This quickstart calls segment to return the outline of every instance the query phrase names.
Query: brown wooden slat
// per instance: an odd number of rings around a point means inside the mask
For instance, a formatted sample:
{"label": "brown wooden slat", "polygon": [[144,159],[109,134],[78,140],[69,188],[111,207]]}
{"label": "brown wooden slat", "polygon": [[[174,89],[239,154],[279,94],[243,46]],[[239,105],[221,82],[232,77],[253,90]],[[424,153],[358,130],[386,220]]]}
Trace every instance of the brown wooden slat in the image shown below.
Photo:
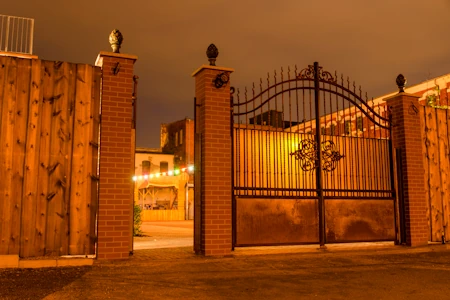
{"label": "brown wooden slat", "polygon": [[440,194],[441,204],[439,208],[442,227],[440,229],[441,234],[440,239],[442,238],[446,224],[447,220],[444,209],[445,205],[446,194],[448,198],[448,179],[449,163],[448,156],[447,151],[448,153],[447,127],[446,114],[446,110],[436,109],[437,117],[436,122],[437,120],[438,146],[439,163],[440,183],[439,182],[440,190]]}
{"label": "brown wooden slat", "polygon": [[436,109],[430,107],[426,107],[426,116],[428,132],[427,133],[428,141],[427,145],[428,151],[429,173],[429,189],[431,204],[430,208],[431,234],[431,241],[441,241],[442,216],[442,198],[440,182],[439,161],[439,145],[437,129],[437,123],[436,119],[437,117]]}
{"label": "brown wooden slat", "polygon": [[[2,121],[2,109],[4,100],[3,95],[5,84],[5,79],[7,67],[6,69],[6,63],[7,57],[5,56],[0,56],[0,125]],[[2,153],[2,149],[0,146],[0,153]],[[0,142],[1,140],[1,131],[0,133]],[[0,213],[2,208],[0,206]],[[0,214],[0,219],[1,217],[1,212]],[[0,230],[1,232],[1,228]]]}
{"label": "brown wooden slat", "polygon": [[19,254],[20,242],[21,210],[22,206],[24,175],[24,163],[27,129],[29,94],[29,84],[31,76],[31,61],[24,59],[17,59],[16,89],[14,119],[13,156],[12,160],[11,205],[11,239],[9,247],[9,254]]}
{"label": "brown wooden slat", "polygon": [[93,74],[92,67],[79,64],[77,67],[76,97],[75,104],[75,118],[72,168],[71,191],[70,216],[70,226],[69,253],[73,255],[82,254],[88,254],[89,236],[88,213],[87,200],[91,194],[91,180],[90,175],[92,160],[88,157],[91,153],[89,147],[91,133],[92,123],[90,119],[91,97],[92,88],[91,83]]}
{"label": "brown wooden slat", "polygon": [[[7,60],[8,58],[4,56],[0,56],[0,125],[3,129],[3,122],[7,113],[7,103],[5,98],[3,97],[6,84],[7,70]],[[3,232],[7,230],[6,224],[6,220],[8,213],[4,209],[4,203],[0,201],[0,255],[6,255],[8,250],[8,246],[7,241],[2,240]],[[0,178],[3,178],[5,171],[6,171],[3,166],[5,159],[6,154],[3,147],[4,143],[3,131],[0,128]],[[7,190],[6,184],[7,183],[0,179],[0,197],[3,197]]]}
{"label": "brown wooden slat", "polygon": [[72,170],[73,133],[75,109],[76,88],[77,72],[77,64],[69,64],[65,63],[64,68],[64,75],[67,80],[64,90],[64,101],[66,101],[66,115],[65,117],[66,121],[62,127],[62,132],[64,132],[65,141],[62,150],[64,154],[65,162],[64,166],[60,170],[60,176],[63,176],[64,180],[63,184],[65,185],[62,207],[62,212],[63,218],[61,218],[61,237],[62,253],[69,254],[70,223],[70,193]]}
{"label": "brown wooden slat", "polygon": [[37,175],[39,166],[39,150],[38,146],[40,142],[40,113],[42,105],[41,60],[31,60],[31,79],[29,83],[30,94],[29,97],[28,123],[25,158],[25,166],[23,191],[24,193],[22,207],[21,241],[20,252],[20,257],[28,257],[35,256],[35,246],[34,248],[36,225],[35,227],[36,218],[36,214],[38,181]]}
{"label": "brown wooden slat", "polygon": [[427,112],[426,107],[420,105],[420,110],[421,118],[422,122],[421,123],[423,133],[422,138],[422,151],[425,173],[424,171],[425,189],[424,194],[428,203],[426,212],[428,225],[428,240],[430,241],[432,240],[431,233],[431,205],[429,179],[429,169],[428,150],[428,146],[429,142],[428,137],[428,125],[426,116]]}
{"label": "brown wooden slat", "polygon": [[450,172],[450,115],[449,110],[445,110],[445,113],[443,117],[445,120],[446,135],[442,134],[444,140],[444,144],[442,158],[447,163],[446,167],[442,168],[442,172],[445,173],[446,179],[446,183],[443,184],[443,187],[445,190],[443,198],[444,225],[445,227],[445,237],[446,241],[450,240],[450,197],[450,180],[449,176]]}
{"label": "brown wooden slat", "polygon": [[92,128],[91,130],[92,134],[90,138],[91,158],[91,184],[90,201],[88,217],[89,233],[90,236],[89,241],[89,254],[95,254],[95,247],[97,239],[96,227],[96,223],[98,207],[98,158],[99,160],[98,151],[98,146],[100,142],[99,138],[100,120],[100,104],[101,82],[101,68],[97,67],[94,67],[93,74],[92,92],[91,109],[91,124]]}
{"label": "brown wooden slat", "polygon": [[46,236],[54,234],[47,226],[48,213],[47,212],[47,207],[49,192],[48,185],[49,183],[48,168],[50,164],[50,144],[51,122],[53,95],[54,73],[53,66],[53,62],[49,61],[43,61],[42,64],[43,71],[42,86],[42,107],[40,117],[40,131],[39,152],[38,185],[38,189],[36,207],[36,215],[35,254],[37,256],[46,255]]}
{"label": "brown wooden slat", "polygon": [[2,115],[2,122],[0,130],[1,134],[2,142],[1,146],[3,153],[0,163],[0,178],[2,183],[0,187],[0,197],[4,200],[0,203],[3,207],[2,221],[0,225],[2,229],[0,239],[0,253],[5,254],[16,254],[14,253],[10,253],[10,248],[12,228],[12,213],[14,200],[12,199],[13,195],[12,187],[13,167],[14,130],[14,124],[16,104],[16,90],[17,62],[17,58],[8,58],[6,64],[6,74],[4,84]]}
{"label": "brown wooden slat", "polygon": [[63,210],[64,196],[66,189],[65,179],[66,181],[65,166],[66,162],[65,155],[65,144],[68,143],[67,134],[67,123],[70,121],[67,114],[68,110],[67,100],[68,100],[67,90],[68,82],[68,68],[66,63],[54,62],[53,67],[54,77],[53,94],[50,136],[50,160],[47,169],[49,176],[49,186],[47,200],[47,223],[46,250],[47,254],[57,255],[66,254],[68,253],[61,253],[62,247],[61,238],[66,228],[62,228],[64,216]]}

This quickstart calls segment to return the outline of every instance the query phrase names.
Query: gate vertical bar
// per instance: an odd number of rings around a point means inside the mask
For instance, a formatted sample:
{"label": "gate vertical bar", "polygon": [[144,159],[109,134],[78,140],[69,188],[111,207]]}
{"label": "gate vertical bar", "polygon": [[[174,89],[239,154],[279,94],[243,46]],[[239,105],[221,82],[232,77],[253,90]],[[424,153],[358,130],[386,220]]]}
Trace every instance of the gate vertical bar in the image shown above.
{"label": "gate vertical bar", "polygon": [[397,179],[398,199],[398,207],[400,231],[399,244],[406,244],[406,232],[405,209],[404,199],[403,186],[403,180],[402,149],[400,148],[395,148],[396,156]]}
{"label": "gate vertical bar", "polygon": [[320,113],[319,94],[320,90],[319,81],[319,69],[318,62],[314,62],[314,88],[315,104],[316,126],[316,137],[317,155],[316,178],[316,187],[318,200],[319,216],[319,233],[320,247],[323,247],[325,243],[325,212],[322,183],[322,162],[321,141],[320,118]]}
{"label": "gate vertical bar", "polygon": [[201,150],[202,134],[198,132],[198,123],[200,122],[199,115],[200,104],[197,103],[197,99],[198,98],[194,97],[194,252],[197,254],[201,253],[202,241],[201,227],[202,225],[202,184],[201,180],[202,164],[202,154]]}
{"label": "gate vertical bar", "polygon": [[232,250],[233,252],[235,247],[236,241],[236,197],[234,193],[235,179],[235,152],[234,129],[234,121],[233,106],[234,100],[233,95],[235,91],[233,87],[230,87],[230,109],[231,113],[230,114],[230,127],[231,149],[231,184],[232,210]]}
{"label": "gate vertical bar", "polygon": [[392,127],[393,126],[392,121],[392,117],[389,110],[386,112],[389,113],[389,137],[388,141],[389,153],[389,168],[390,184],[390,188],[392,191],[393,202],[394,206],[393,205],[394,213],[394,221],[395,243],[396,245],[400,244],[402,240],[399,235],[398,220],[397,213],[398,215],[397,192],[395,186],[395,182],[394,159],[394,151],[392,139],[393,132]]}

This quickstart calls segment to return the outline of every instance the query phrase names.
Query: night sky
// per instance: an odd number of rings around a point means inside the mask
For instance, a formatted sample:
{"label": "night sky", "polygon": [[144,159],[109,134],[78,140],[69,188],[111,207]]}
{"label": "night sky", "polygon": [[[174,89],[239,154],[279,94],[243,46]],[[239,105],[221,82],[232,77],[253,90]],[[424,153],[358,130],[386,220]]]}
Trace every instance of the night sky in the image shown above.
{"label": "night sky", "polygon": [[139,107],[137,125],[137,147],[159,147],[159,133],[160,123],[167,123],[188,117],[193,119],[194,80],[191,76],[192,72],[200,66],[208,63],[205,52],[210,43],[215,43],[220,52],[217,65],[236,69],[231,78],[231,86],[242,88],[267,77],[267,72],[296,65],[301,69],[317,60],[328,71],[343,73],[360,84],[370,97],[376,97],[396,90],[395,79],[400,72],[406,76],[410,85],[450,72],[450,0],[340,0],[305,1],[301,0],[261,0],[257,1],[215,0],[139,0],[127,1],[79,0],[75,1],[57,0],[4,0],[0,7],[0,14],[35,18],[34,53],[42,59],[94,64],[99,51],[110,51],[108,36],[114,28],[120,29],[124,37],[121,53],[138,55],[134,73],[140,77],[138,92]]}

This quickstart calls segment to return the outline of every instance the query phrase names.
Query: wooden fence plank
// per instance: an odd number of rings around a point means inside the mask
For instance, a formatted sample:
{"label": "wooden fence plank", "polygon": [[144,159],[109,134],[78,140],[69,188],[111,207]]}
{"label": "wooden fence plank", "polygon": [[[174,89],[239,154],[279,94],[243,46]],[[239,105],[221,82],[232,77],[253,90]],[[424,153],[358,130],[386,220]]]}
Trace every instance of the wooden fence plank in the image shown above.
{"label": "wooden fence plank", "polygon": [[[0,56],[0,126],[4,127],[3,126],[2,120],[4,120],[4,114],[6,114],[7,104],[4,97],[4,90],[6,86],[7,62],[8,58],[4,56]],[[3,231],[7,229],[4,220],[7,216],[7,214],[4,210],[4,203],[0,201],[0,255],[6,255],[8,250],[7,243],[1,239],[3,235]],[[4,144],[2,131],[0,128],[0,178],[3,178],[5,170],[4,171],[3,164],[5,159]],[[0,180],[0,197],[3,197],[6,191],[6,183]]]}
{"label": "wooden fence plank", "polygon": [[424,171],[425,189],[424,194],[428,203],[426,212],[428,225],[428,239],[430,242],[432,238],[431,231],[431,206],[429,174],[429,166],[430,164],[428,158],[428,146],[430,142],[428,139],[428,125],[426,116],[427,112],[426,107],[420,106],[421,111],[420,112],[424,122],[421,122],[423,132],[422,139],[422,149],[424,166],[425,172]]}
{"label": "wooden fence plank", "polygon": [[446,141],[443,159],[447,162],[447,168],[442,170],[446,175],[447,181],[445,185],[445,195],[443,198],[444,223],[445,227],[445,237],[446,241],[450,241],[450,182],[449,176],[450,172],[450,114],[449,110],[445,110],[445,122],[447,129],[447,135],[443,137]]}
{"label": "wooden fence plank", "polygon": [[16,108],[14,112],[13,151],[12,168],[11,197],[11,221],[12,225],[11,230],[11,241],[9,247],[9,254],[19,254],[20,244],[21,209],[22,208],[24,169],[24,162],[26,141],[28,112],[29,94],[29,83],[31,76],[31,61],[26,59],[18,59],[17,62],[16,87]]}
{"label": "wooden fence plank", "polygon": [[77,72],[76,71],[77,65],[64,63],[64,75],[67,81],[64,90],[63,100],[66,101],[65,107],[66,113],[65,122],[61,127],[61,131],[63,134],[65,141],[64,145],[62,148],[63,156],[65,160],[64,166],[60,170],[60,177],[64,179],[63,183],[64,191],[64,196],[62,206],[62,220],[61,228],[62,226],[61,235],[62,253],[69,254],[69,248],[70,208],[70,190],[72,167],[73,130],[74,124],[76,85]]}
{"label": "wooden fence plank", "polygon": [[11,224],[10,212],[11,192],[11,176],[12,140],[13,120],[12,120],[15,101],[13,102],[11,98],[15,95],[15,90],[14,86],[15,80],[11,81],[12,78],[11,73],[12,72],[15,79],[15,65],[16,61],[8,57],[2,63],[2,98],[1,96],[2,105],[0,129],[0,154],[0,196],[2,200],[0,203],[1,220],[0,225],[0,255],[5,255],[9,254],[9,248]]}
{"label": "wooden fence plank", "polygon": [[65,177],[66,179],[65,168],[66,161],[65,156],[65,145],[68,141],[66,125],[69,121],[67,117],[68,108],[67,104],[68,96],[66,91],[68,84],[68,73],[67,63],[55,62],[53,65],[54,75],[54,79],[50,139],[50,158],[49,165],[47,169],[49,174],[49,194],[47,198],[48,202],[47,205],[47,232],[49,233],[46,237],[46,250],[48,254],[56,255],[67,254],[62,252],[62,245],[61,238],[65,230],[62,226],[64,225],[64,215],[63,211],[64,197],[66,190]]}
{"label": "wooden fence plank", "polygon": [[49,178],[48,169],[50,162],[50,142],[51,122],[53,95],[54,73],[53,66],[53,62],[47,61],[43,61],[42,66],[43,70],[42,87],[43,91],[42,104],[40,119],[39,165],[38,178],[38,200],[36,203],[36,224],[35,247],[35,255],[39,256],[46,255],[46,236],[54,234],[47,226],[47,205],[49,193],[48,188]]}
{"label": "wooden fence plank", "polygon": [[442,234],[444,234],[444,230],[448,221],[448,217],[445,216],[445,198],[449,196],[448,183],[449,160],[448,159],[448,139],[446,114],[446,110],[436,109],[437,115],[437,121],[439,144],[439,151],[440,185],[440,194],[441,204],[439,208],[442,227],[440,229],[441,234],[440,239],[442,238]]}
{"label": "wooden fence plank", "polygon": [[2,233],[0,237],[0,251],[4,254],[17,254],[15,253],[10,253],[10,244],[12,242],[12,215],[14,208],[14,204],[12,187],[13,169],[14,130],[14,125],[16,106],[17,64],[17,58],[9,58],[7,61],[5,82],[3,98],[4,104],[2,110],[2,122],[0,130],[1,132],[3,153],[2,161],[0,163],[0,176],[2,184],[2,190],[0,190],[0,197],[2,197],[3,213],[3,217],[1,225],[2,229]]}
{"label": "wooden fence plank", "polygon": [[20,253],[20,257],[28,257],[35,256],[35,246],[34,248],[36,226],[35,228],[36,214],[38,181],[39,155],[40,129],[39,125],[40,119],[40,114],[42,103],[41,60],[31,60],[31,78],[29,84],[30,94],[29,98],[28,121],[25,160],[24,183],[23,188],[24,198],[23,196],[22,211],[21,240]]}
{"label": "wooden fence plank", "polygon": [[90,158],[89,139],[91,136],[91,129],[90,110],[91,94],[92,66],[78,64],[77,69],[77,75],[76,90],[74,134],[71,188],[70,219],[70,228],[69,253],[74,255],[79,254],[88,254],[89,234],[89,227],[87,223],[88,217],[87,218],[88,210],[86,200],[90,197],[91,179],[89,175],[92,162]]}
{"label": "wooden fence plank", "polygon": [[[3,96],[5,84],[6,69],[6,63],[7,57],[5,56],[0,56],[0,125],[2,122],[2,116],[3,98],[4,100]],[[0,219],[1,217],[1,210],[2,208],[0,206]],[[0,146],[0,153],[2,153],[2,149]],[[1,140],[1,130],[0,132],[0,142]],[[0,230],[1,232],[1,228]]]}
{"label": "wooden fence plank", "polygon": [[431,204],[430,210],[431,230],[431,241],[441,241],[442,215],[442,204],[441,183],[439,163],[439,146],[437,126],[437,114],[436,109],[430,107],[426,107],[426,115],[428,131],[427,135],[429,142],[427,145],[428,151],[429,173],[429,192]]}
{"label": "wooden fence plank", "polygon": [[91,159],[92,163],[90,172],[92,185],[91,186],[90,201],[88,217],[89,231],[90,238],[89,243],[89,254],[95,254],[95,245],[97,240],[96,225],[98,206],[98,161],[99,157],[98,153],[100,140],[99,138],[100,120],[100,104],[101,82],[101,68],[95,66],[94,71],[92,87],[91,116],[92,124],[90,143],[91,151]]}

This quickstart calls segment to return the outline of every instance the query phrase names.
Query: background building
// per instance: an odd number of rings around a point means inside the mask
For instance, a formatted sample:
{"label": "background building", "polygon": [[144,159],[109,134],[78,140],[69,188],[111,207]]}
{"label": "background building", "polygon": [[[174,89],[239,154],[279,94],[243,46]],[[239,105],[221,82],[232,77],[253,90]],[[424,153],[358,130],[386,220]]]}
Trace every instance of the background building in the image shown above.
{"label": "background building", "polygon": [[177,167],[183,168],[194,164],[194,120],[188,118],[181,120],[166,124],[161,124],[161,137],[160,142],[162,153],[173,154],[174,156],[174,166]]}

